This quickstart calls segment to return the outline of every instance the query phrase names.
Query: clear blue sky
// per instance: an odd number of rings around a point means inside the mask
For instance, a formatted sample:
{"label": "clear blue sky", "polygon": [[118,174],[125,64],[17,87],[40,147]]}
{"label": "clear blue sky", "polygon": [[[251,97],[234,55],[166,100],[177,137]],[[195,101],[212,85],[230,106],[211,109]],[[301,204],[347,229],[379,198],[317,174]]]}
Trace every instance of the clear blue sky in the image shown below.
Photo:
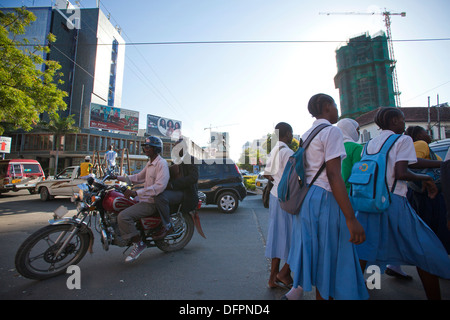
{"label": "clear blue sky", "polygon": [[[323,92],[333,96],[339,106],[339,92],[334,86],[334,77],[337,71],[335,56],[336,48],[350,38],[368,31],[372,35],[385,27],[382,15],[367,16],[349,15],[319,15],[319,12],[383,12],[385,7],[390,12],[406,12],[406,17],[391,16],[393,40],[406,40],[450,38],[449,17],[450,1],[446,0],[367,0],[352,1],[319,0],[315,1],[283,0],[103,0],[100,7],[106,14],[110,11],[112,23],[120,26],[123,31],[122,35],[127,42],[214,41],[292,40],[309,41],[329,41],[319,43],[223,44],[153,45],[127,45],[122,103],[120,107],[140,111],[140,128],[144,128],[147,113],[183,121],[183,133],[202,146],[207,145],[209,130],[203,129],[212,125],[213,130],[230,132],[231,157],[237,161],[244,142],[259,138],[272,131],[275,124],[283,120],[293,125],[294,133],[301,134],[307,130],[313,121],[306,108],[309,99],[314,93]],[[428,96],[435,105],[438,93],[440,102],[450,102],[450,41],[394,41],[394,47],[402,107],[427,106]],[[36,0],[10,1],[0,0],[2,6],[33,5],[49,5],[52,1]],[[79,1],[83,8],[96,7],[96,0]]]}

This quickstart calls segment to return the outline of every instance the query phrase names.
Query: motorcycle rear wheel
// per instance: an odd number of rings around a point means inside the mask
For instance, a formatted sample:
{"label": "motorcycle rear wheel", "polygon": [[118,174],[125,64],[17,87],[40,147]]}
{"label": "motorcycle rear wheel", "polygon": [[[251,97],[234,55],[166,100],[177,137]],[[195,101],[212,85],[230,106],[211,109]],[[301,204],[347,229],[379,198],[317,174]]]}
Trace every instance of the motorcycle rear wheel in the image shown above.
{"label": "motorcycle rear wheel", "polygon": [[[70,224],[62,224],[58,225],[49,225],[37,231],[25,240],[16,253],[15,262],[16,270],[23,276],[30,279],[41,280],[50,278],[65,273],[68,266],[78,264],[87,252],[89,246],[90,238],[88,234],[83,232],[78,232],[71,240],[59,256],[55,256],[61,245],[73,229],[75,227]],[[56,241],[61,235],[62,237],[56,244]]]}
{"label": "motorcycle rear wheel", "polygon": [[[176,216],[171,219],[174,225],[174,231],[164,239],[155,241],[156,246],[161,250],[165,252],[171,252],[179,250],[185,247],[190,241],[193,235],[195,226],[192,217],[188,214],[183,214],[180,216]],[[176,234],[176,236],[173,235]]]}

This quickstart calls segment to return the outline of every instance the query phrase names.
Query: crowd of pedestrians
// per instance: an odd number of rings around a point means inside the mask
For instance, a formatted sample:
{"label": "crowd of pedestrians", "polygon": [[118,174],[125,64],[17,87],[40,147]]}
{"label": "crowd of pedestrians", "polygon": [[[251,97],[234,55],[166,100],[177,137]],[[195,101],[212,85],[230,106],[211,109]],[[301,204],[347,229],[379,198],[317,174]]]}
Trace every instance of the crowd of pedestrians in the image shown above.
{"label": "crowd of pedestrians", "polygon": [[[265,172],[266,177],[273,182],[269,206],[269,223],[266,250],[266,257],[271,259],[271,270],[268,284],[269,288],[286,287],[291,288],[282,299],[293,300],[301,299],[303,292],[316,288],[316,299],[368,299],[369,295],[363,275],[366,266],[375,265],[388,274],[408,278],[401,269],[401,265],[415,265],[428,299],[440,299],[439,278],[450,279],[450,260],[449,256],[450,238],[450,209],[445,202],[450,198],[448,182],[449,153],[444,161],[434,155],[428,146],[430,138],[421,127],[408,128],[405,135],[405,117],[399,108],[380,108],[374,119],[381,131],[380,135],[372,139],[366,146],[368,153],[377,153],[388,137],[394,134],[402,134],[392,147],[387,156],[386,182],[391,194],[389,208],[380,214],[353,210],[349,196],[350,186],[348,180],[353,165],[360,160],[363,146],[357,143],[359,139],[359,124],[351,119],[341,119],[338,123],[338,109],[333,98],[325,94],[316,94],[309,100],[308,109],[315,120],[311,128],[301,136],[303,141],[315,127],[323,123],[330,124],[314,138],[305,152],[306,156],[305,168],[306,180],[309,184],[323,162],[327,163],[325,169],[310,188],[298,214],[292,215],[281,209],[277,196],[277,189],[287,160],[294,152],[288,147],[292,140],[292,127],[283,121],[275,127],[280,139],[270,152]],[[431,176],[415,169],[441,169],[442,185],[437,185]],[[280,270],[281,260],[285,263]]]}

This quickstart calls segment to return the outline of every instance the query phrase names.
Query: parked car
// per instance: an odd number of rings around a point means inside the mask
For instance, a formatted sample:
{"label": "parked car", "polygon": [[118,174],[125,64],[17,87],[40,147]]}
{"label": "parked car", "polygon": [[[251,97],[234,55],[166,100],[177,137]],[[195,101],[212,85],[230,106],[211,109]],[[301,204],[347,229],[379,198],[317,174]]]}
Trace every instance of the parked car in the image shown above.
{"label": "parked car", "polygon": [[52,178],[46,180],[41,182],[36,185],[36,190],[40,195],[40,199],[43,201],[47,201],[52,199],[56,196],[71,196],[80,189],[76,185],[84,183],[87,181],[84,179],[80,179],[79,176],[80,171],[78,166],[72,166],[66,168]]}
{"label": "parked car", "polygon": [[246,197],[247,193],[243,183],[243,179],[237,166],[231,159],[211,159],[203,160],[201,164],[198,165],[199,172],[198,189],[206,195],[206,204],[216,204],[221,212],[227,213],[231,213],[235,212],[239,205],[239,201],[241,201]]}
{"label": "parked car", "polygon": [[430,143],[429,145],[430,149],[442,158],[442,160],[444,160],[449,149],[450,145],[450,139],[442,139],[444,140],[440,140]]}
{"label": "parked car", "polygon": [[0,160],[0,193],[5,193],[11,190],[16,191],[27,188],[32,195],[35,191],[35,187],[38,182],[45,180],[45,176],[40,164],[38,161],[29,159],[9,159],[7,160]]}
{"label": "parked car", "polygon": [[268,182],[268,179],[264,177],[264,172],[260,172],[257,177],[255,181],[256,187],[258,189],[263,191],[266,187]]}

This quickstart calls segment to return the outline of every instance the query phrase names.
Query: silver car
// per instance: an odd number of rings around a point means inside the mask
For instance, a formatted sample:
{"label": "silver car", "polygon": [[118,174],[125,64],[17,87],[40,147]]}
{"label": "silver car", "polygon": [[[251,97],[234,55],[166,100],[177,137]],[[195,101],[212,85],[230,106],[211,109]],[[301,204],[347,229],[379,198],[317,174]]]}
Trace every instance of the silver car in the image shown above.
{"label": "silver car", "polygon": [[260,172],[255,180],[255,182],[256,188],[263,191],[267,185],[268,181],[268,179],[264,177],[264,172]]}

